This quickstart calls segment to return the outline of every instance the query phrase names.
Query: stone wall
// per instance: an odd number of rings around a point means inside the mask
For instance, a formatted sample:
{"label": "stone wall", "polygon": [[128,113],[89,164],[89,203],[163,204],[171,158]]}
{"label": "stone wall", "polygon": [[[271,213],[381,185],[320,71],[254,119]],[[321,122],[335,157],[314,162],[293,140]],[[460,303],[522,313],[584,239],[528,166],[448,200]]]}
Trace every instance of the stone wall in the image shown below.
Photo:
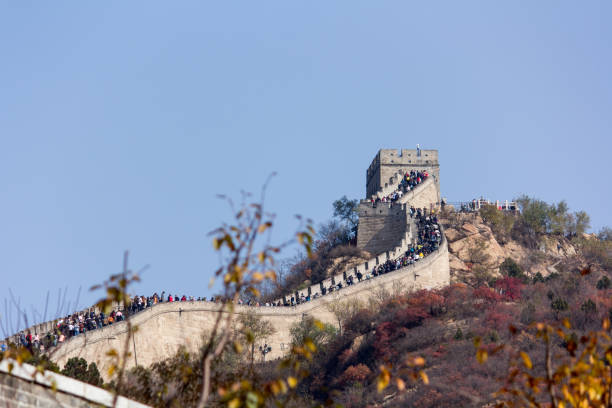
{"label": "stone wall", "polygon": [[416,208],[430,208],[436,205],[439,200],[439,191],[434,179],[430,177],[403,196],[396,203],[378,203],[375,208],[368,200],[361,200],[358,208],[359,220],[357,239],[357,247],[373,254],[379,254],[390,250],[399,244],[405,237],[405,232],[412,232],[408,227],[410,218],[407,210],[412,206]]}
{"label": "stone wall", "polygon": [[[0,406],[8,408],[67,408],[112,407],[113,394],[105,390],[68,377],[47,371],[43,374],[36,372],[36,368],[27,364],[19,365],[15,362],[5,360],[0,363]],[[116,408],[145,408],[145,405],[123,397],[119,397]],[[7,369],[11,362],[14,366],[12,370]]]}
{"label": "stone wall", "polygon": [[[402,174],[411,169],[428,170],[432,176],[405,195],[393,205],[380,204],[374,209],[369,201],[361,201],[359,208],[360,220],[358,234],[358,246],[367,250],[373,255],[370,259],[345,271],[347,276],[361,272],[364,276],[375,266],[402,255],[414,240],[416,229],[414,221],[408,214],[409,206],[430,208],[439,202],[439,173],[437,150],[422,150],[421,156],[417,158],[414,150],[380,150],[368,171],[368,189],[376,187],[374,193],[381,194],[394,189],[393,183],[399,183]],[[330,324],[337,325],[336,317],[329,309],[330,303],[339,302],[349,298],[365,301],[382,290],[393,292],[436,288],[448,285],[450,281],[448,245],[443,235],[440,248],[415,264],[341,289],[293,307],[253,307],[241,305],[234,306],[232,328],[237,326],[236,321],[242,314],[253,313],[270,322],[275,330],[274,334],[263,340],[273,348],[267,358],[280,358],[288,352],[291,339],[290,328],[308,315]],[[128,362],[128,368],[137,365],[148,366],[153,363],[170,357],[182,346],[195,351],[201,346],[203,335],[212,329],[219,314],[221,305],[210,302],[173,302],[157,304],[129,318],[138,329],[129,345],[131,356]],[[96,362],[103,376],[107,376],[109,361],[107,354],[111,348],[121,352],[127,336],[126,322],[120,322],[72,338],[52,351],[51,358],[62,367],[70,357],[83,357],[89,362]],[[321,282],[327,288],[344,280],[342,273]],[[304,295],[320,293],[320,285],[316,284],[297,292]],[[34,328],[40,333],[50,330],[51,321]],[[386,187],[382,181],[384,176],[388,178]]]}
{"label": "stone wall", "polygon": [[[405,291],[442,287],[448,285],[450,277],[447,243],[444,239],[438,250],[415,264],[353,285],[319,298],[291,307],[263,307],[235,306],[234,318],[247,313],[255,313],[271,323],[277,332],[264,341],[273,348],[267,358],[277,358],[282,356],[288,351],[291,338],[290,327],[307,315],[337,326],[337,320],[328,307],[329,303],[341,301],[350,298],[365,301],[382,289],[390,291],[400,290]],[[209,302],[173,302],[158,304],[132,317],[132,322],[139,327],[129,348],[133,355],[128,362],[129,368],[137,364],[146,366],[171,356],[182,345],[193,351],[202,344],[202,334],[211,329],[218,314],[220,305]],[[127,334],[125,321],[87,333],[71,339],[54,351],[52,358],[61,366],[71,357],[79,356],[98,365],[102,374],[106,375],[108,366],[106,354],[111,348],[121,351]]]}
{"label": "stone wall", "polygon": [[[382,252],[355,266],[324,280],[320,283],[314,284],[307,288],[296,291],[298,297],[312,295],[310,296],[321,295],[321,285],[328,289],[328,288],[346,280],[344,276],[353,276],[355,280],[358,271],[365,276],[373,267],[383,263],[390,259],[394,259],[405,253],[413,239],[411,231],[417,230],[412,219],[408,227],[408,231],[396,247],[388,251]],[[285,304],[284,299],[276,299],[274,303],[280,302]],[[296,293],[286,295],[287,299]]]}
{"label": "stone wall", "polygon": [[430,209],[436,207],[440,200],[440,194],[438,186],[434,178],[432,177],[427,179],[422,183],[399,199],[399,203],[403,203],[416,208],[425,208]]}
{"label": "stone wall", "polygon": [[377,254],[382,253],[391,249],[398,245],[405,236],[409,223],[409,215],[404,204],[379,203],[375,208],[371,203],[365,202],[361,202],[358,208],[359,220],[357,239],[357,247],[372,254]]}
{"label": "stone wall", "polygon": [[399,171],[405,173],[411,170],[416,170],[421,171],[426,170],[435,177],[439,192],[440,175],[439,170],[438,150],[421,150],[421,155],[417,157],[417,151],[408,149],[396,150],[398,149],[381,149],[376,155],[366,172],[366,197],[370,197],[390,184],[390,179]]}

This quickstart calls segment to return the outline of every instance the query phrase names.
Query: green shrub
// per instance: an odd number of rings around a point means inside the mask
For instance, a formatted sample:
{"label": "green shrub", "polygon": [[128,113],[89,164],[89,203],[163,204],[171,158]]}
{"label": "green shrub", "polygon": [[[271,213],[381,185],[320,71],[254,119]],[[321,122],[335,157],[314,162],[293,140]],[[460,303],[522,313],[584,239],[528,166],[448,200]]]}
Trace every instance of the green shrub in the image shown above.
{"label": "green shrub", "polygon": [[69,359],[64,367],[61,371],[61,374],[83,381],[96,386],[100,386],[103,385],[103,381],[100,375],[99,371],[95,362],[93,362],[88,365],[85,359],[77,357],[74,357]]}
{"label": "green shrub", "polygon": [[500,265],[499,269],[501,274],[505,276],[518,278],[521,279],[527,279],[521,267],[511,258],[506,258]]}
{"label": "green shrub", "polygon": [[610,279],[606,276],[603,276],[602,278],[597,281],[596,286],[598,290],[600,290],[609,289],[612,283]]}

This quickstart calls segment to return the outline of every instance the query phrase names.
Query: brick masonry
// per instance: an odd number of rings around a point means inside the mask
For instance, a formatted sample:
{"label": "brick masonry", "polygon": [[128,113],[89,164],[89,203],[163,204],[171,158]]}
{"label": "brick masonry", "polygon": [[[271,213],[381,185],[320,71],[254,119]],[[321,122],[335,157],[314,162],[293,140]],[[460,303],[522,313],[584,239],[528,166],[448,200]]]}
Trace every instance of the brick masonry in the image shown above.
{"label": "brick masonry", "polygon": [[[279,358],[287,353],[291,339],[290,328],[308,315],[330,324],[337,325],[336,317],[329,309],[329,304],[349,298],[366,301],[374,294],[383,290],[390,291],[428,289],[449,285],[450,276],[447,241],[443,238],[440,248],[434,253],[415,264],[357,284],[293,307],[259,307],[235,306],[233,320],[242,314],[254,313],[269,321],[277,331],[264,341],[273,347],[267,358]],[[195,351],[202,343],[202,335],[212,329],[219,312],[219,304],[208,302],[174,302],[158,304],[132,317],[131,322],[139,327],[129,347],[132,355],[127,363],[129,368],[137,364],[146,366],[171,356],[182,346]],[[432,160],[422,166],[428,166],[432,177],[404,196],[392,208],[381,206],[378,213],[371,213],[371,204],[362,202],[360,206],[360,241],[373,251],[371,259],[346,272],[350,275],[358,270],[363,272],[382,262],[400,255],[411,242],[414,224],[405,211],[412,205],[416,207],[430,207],[439,201],[439,171],[437,167],[437,151],[423,151],[423,160]],[[71,357],[80,356],[91,362],[96,362],[103,376],[107,374],[108,364],[107,352],[113,348],[121,352],[127,335],[125,321],[77,336],[54,350],[52,357],[61,367]],[[368,171],[368,189],[377,172],[393,177],[386,167],[375,169],[371,165]],[[381,150],[377,156],[378,160],[396,160],[391,151]],[[412,151],[404,150],[402,156],[408,162]],[[313,294],[319,291],[318,284],[310,288]],[[324,282],[329,287],[331,277]],[[335,280],[341,281],[341,273]]]}
{"label": "brick masonry", "polygon": [[[110,392],[68,377],[51,372],[37,373],[35,367],[25,364],[20,366],[16,363],[5,360],[0,363],[0,407],[11,408],[73,408],[112,407],[113,396]],[[146,408],[146,405],[119,396],[117,403],[117,408]],[[14,363],[13,369],[9,370],[9,363]]]}

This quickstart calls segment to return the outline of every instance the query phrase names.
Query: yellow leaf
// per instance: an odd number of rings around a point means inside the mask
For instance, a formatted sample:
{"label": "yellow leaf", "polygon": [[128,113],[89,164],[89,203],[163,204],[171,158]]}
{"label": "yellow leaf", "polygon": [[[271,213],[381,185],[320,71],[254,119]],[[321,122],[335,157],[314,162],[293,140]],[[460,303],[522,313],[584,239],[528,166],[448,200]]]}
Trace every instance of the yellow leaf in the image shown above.
{"label": "yellow leaf", "polygon": [[313,322],[313,323],[319,330],[323,330],[324,328],[324,324],[319,320],[315,319]]}
{"label": "yellow leaf", "polygon": [[606,317],[603,321],[602,326],[605,331],[609,330],[610,326],[610,320],[607,318]]}
{"label": "yellow leaf", "polygon": [[259,252],[258,255],[258,260],[260,263],[264,263],[266,256],[264,252]]}
{"label": "yellow leaf", "polygon": [[403,391],[405,388],[405,383],[401,378],[397,378],[396,381],[398,390],[401,391]]}
{"label": "yellow leaf", "polygon": [[224,238],[224,239],[227,244],[228,248],[232,251],[236,250],[232,239],[230,235],[226,235]]}
{"label": "yellow leaf", "polygon": [[419,374],[420,375],[422,380],[424,384],[428,385],[429,384],[429,380],[427,375],[424,371],[420,371]]}
{"label": "yellow leaf", "polygon": [[389,383],[390,379],[390,374],[386,367],[383,365],[381,365],[380,368],[381,371],[378,377],[377,382],[377,388],[379,393],[387,387]]}
{"label": "yellow leaf", "polygon": [[570,321],[566,318],[564,319],[563,320],[563,325],[568,329],[572,328],[571,327]]}
{"label": "yellow leaf", "polygon": [[261,282],[263,280],[264,276],[263,274],[258,272],[254,272],[252,275],[252,280],[255,282]]}
{"label": "yellow leaf", "polygon": [[213,248],[216,250],[218,250],[220,247],[223,241],[219,239],[215,238],[213,240]]}
{"label": "yellow leaf", "polygon": [[277,276],[275,272],[276,271],[271,270],[269,270],[264,273],[265,278],[270,279],[274,281],[278,280],[277,279]]}
{"label": "yellow leaf", "polygon": [[479,349],[476,355],[478,362],[482,364],[487,361],[488,357],[488,355],[487,351],[483,349]]}
{"label": "yellow leaf", "polygon": [[271,222],[267,222],[259,226],[258,231],[259,233],[263,233],[266,229],[272,226],[272,224]]}
{"label": "yellow leaf", "polygon": [[251,288],[248,288],[248,291],[252,293],[255,297],[259,297],[260,295],[260,294],[259,290],[253,287],[249,287]]}
{"label": "yellow leaf", "polygon": [[296,387],[298,382],[296,378],[292,376],[289,376],[287,379],[288,384],[290,388],[294,388]]}
{"label": "yellow leaf", "polygon": [[414,365],[418,366],[422,366],[425,365],[425,359],[422,357],[416,357],[414,360]]}
{"label": "yellow leaf", "polygon": [[317,351],[316,350],[316,346],[312,340],[308,338],[304,340],[304,346],[305,346],[313,352]]}
{"label": "yellow leaf", "polygon": [[280,387],[277,382],[272,382],[270,385],[271,390],[274,395],[278,395],[279,394],[281,390]]}
{"label": "yellow leaf", "polygon": [[520,354],[524,364],[527,369],[531,369],[532,367],[532,362],[528,354],[522,351],[521,350]]}
{"label": "yellow leaf", "polygon": [[281,391],[283,394],[287,392],[287,386],[283,380],[279,380],[278,384],[279,384]]}
{"label": "yellow leaf", "polygon": [[235,398],[228,402],[228,408],[238,408],[240,405],[240,399],[236,397],[237,398]]}

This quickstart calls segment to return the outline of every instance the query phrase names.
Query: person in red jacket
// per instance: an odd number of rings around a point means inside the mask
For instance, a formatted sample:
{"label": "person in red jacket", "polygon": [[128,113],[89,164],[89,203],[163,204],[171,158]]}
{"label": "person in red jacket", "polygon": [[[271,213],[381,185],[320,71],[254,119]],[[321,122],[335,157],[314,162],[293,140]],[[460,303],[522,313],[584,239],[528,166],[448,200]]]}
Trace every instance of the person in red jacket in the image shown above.
{"label": "person in red jacket", "polygon": [[173,298],[172,295],[169,295],[168,298],[168,302],[173,302]]}

